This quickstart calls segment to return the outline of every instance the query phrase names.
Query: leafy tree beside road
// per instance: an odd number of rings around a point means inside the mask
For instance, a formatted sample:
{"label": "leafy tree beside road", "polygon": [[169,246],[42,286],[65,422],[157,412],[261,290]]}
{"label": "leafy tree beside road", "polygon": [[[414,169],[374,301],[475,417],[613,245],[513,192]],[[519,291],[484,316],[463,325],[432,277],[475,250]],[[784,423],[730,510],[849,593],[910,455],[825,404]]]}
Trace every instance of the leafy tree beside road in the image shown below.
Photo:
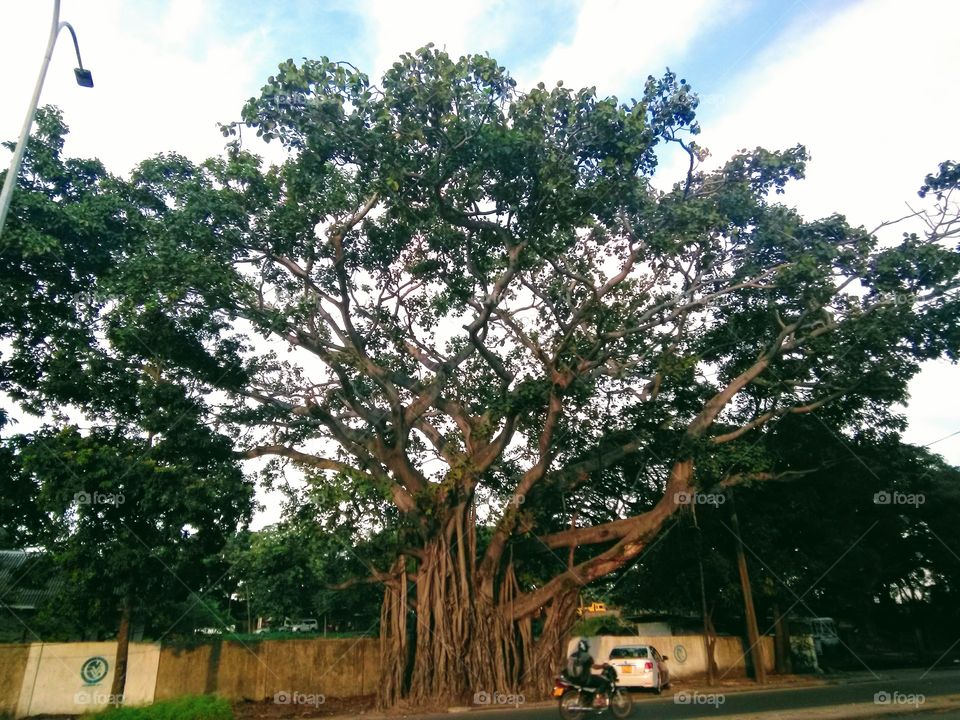
{"label": "leafy tree beside road", "polygon": [[148,637],[160,638],[180,629],[179,624],[195,605],[216,604],[214,596],[203,597],[226,573],[222,551],[227,541],[251,519],[254,486],[242,473],[232,437],[214,428],[204,398],[205,387],[179,370],[211,364],[198,345],[191,346],[162,315],[145,306],[138,325],[123,319],[110,273],[131,254],[131,243],[144,228],[136,221],[146,212],[130,199],[129,185],[107,174],[99,162],[64,159],[61,153],[67,130],[58,112],[48,109],[38,112],[38,130],[30,142],[11,216],[0,242],[0,337],[0,388],[30,413],[47,416],[40,430],[7,435],[0,442],[5,501],[0,516],[4,546],[39,549],[61,591],[25,625],[29,639],[118,636],[114,694],[122,694],[127,643],[132,625],[144,626]]}
{"label": "leafy tree beside road", "polygon": [[314,618],[318,620],[320,632],[326,632],[325,626],[329,626],[329,632],[376,633],[379,614],[380,595],[364,591],[346,593],[336,588],[346,580],[364,572],[367,568],[356,558],[353,538],[347,533],[327,530],[313,518],[289,518],[277,524],[256,532],[242,534],[235,539],[227,556],[231,566],[230,574],[237,582],[242,601],[250,602],[251,619],[262,618],[272,622],[271,629],[280,631],[284,619]]}

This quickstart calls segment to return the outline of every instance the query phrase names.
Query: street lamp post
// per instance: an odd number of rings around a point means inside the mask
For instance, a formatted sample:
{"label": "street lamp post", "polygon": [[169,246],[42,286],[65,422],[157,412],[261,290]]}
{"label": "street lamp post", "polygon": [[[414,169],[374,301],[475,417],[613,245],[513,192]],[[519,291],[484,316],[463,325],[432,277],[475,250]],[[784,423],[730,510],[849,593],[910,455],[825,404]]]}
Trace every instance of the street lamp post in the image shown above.
{"label": "street lamp post", "polygon": [[78,63],[75,73],[77,83],[83,87],[93,87],[92,73],[83,67],[76,35],[73,27],[69,23],[59,21],[60,7],[60,0],[54,0],[54,9],[47,48],[31,101],[13,155],[0,197],[0,236],[2,234],[23,155],[36,110],[38,106],[40,94],[60,30],[66,27],[72,36]]}

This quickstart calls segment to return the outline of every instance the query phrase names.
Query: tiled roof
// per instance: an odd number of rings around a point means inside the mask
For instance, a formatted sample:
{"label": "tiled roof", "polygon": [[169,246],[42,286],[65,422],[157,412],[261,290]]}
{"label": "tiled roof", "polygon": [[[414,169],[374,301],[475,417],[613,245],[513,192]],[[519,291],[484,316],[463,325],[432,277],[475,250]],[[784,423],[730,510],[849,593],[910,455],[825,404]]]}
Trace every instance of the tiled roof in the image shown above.
{"label": "tiled roof", "polygon": [[21,550],[0,550],[0,578],[6,573],[14,571],[24,565],[31,556],[27,551]]}
{"label": "tiled roof", "polygon": [[60,577],[46,578],[31,578],[30,574],[31,568],[30,564],[41,557],[40,553],[21,550],[0,550],[0,604],[15,610],[31,610],[36,608],[59,591],[63,581]]}

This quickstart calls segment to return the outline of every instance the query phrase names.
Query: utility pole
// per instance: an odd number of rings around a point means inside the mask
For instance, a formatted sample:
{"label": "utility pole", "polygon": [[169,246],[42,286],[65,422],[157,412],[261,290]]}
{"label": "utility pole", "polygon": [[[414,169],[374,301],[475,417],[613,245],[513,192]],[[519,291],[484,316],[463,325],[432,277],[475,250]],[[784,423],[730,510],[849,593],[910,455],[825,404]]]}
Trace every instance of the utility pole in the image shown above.
{"label": "utility pole", "polygon": [[744,552],[739,523],[734,500],[733,489],[728,491],[728,499],[730,504],[731,520],[732,529],[736,540],[737,561],[744,602],[745,616],[751,657],[754,670],[754,678],[758,684],[766,684],[766,675],[760,638],[749,576]]}

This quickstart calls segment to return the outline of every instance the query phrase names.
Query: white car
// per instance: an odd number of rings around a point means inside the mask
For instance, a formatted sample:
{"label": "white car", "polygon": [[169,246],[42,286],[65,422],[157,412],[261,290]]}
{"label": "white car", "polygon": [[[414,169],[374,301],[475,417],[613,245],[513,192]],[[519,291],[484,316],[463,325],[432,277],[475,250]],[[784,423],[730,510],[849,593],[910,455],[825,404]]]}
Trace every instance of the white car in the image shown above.
{"label": "white car", "polygon": [[236,626],[232,624],[221,628],[209,627],[201,628],[197,628],[195,632],[198,634],[207,635],[217,635],[225,633],[223,632],[231,633],[235,632]]}
{"label": "white car", "polygon": [[285,622],[285,628],[291,632],[307,633],[308,632],[317,632],[319,629],[319,625],[317,619],[299,619],[292,622],[288,627]]}
{"label": "white car", "polygon": [[652,689],[659,694],[661,690],[669,685],[670,681],[669,670],[666,665],[667,657],[661,655],[652,645],[624,645],[615,647],[610,651],[608,662],[616,669],[618,676],[618,685],[625,687]]}

